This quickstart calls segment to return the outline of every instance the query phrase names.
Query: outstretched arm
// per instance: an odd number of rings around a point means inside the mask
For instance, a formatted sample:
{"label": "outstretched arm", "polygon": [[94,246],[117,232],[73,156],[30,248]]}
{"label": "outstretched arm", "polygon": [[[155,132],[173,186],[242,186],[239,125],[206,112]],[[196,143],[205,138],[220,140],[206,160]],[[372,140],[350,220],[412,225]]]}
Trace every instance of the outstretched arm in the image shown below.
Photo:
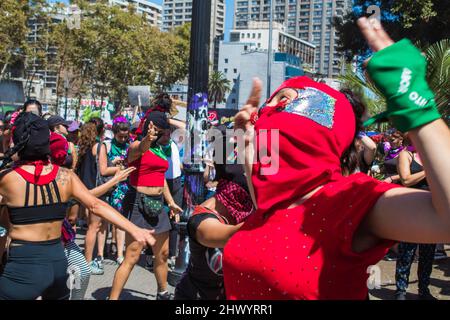
{"label": "outstretched arm", "polygon": [[106,193],[117,184],[120,182],[125,181],[131,173],[132,172],[137,169],[135,167],[131,167],[124,170],[118,171],[113,178],[109,180],[105,183],[93,189],[89,190],[90,193],[97,198],[100,197]]}
{"label": "outstretched arm", "polygon": [[131,235],[138,242],[145,246],[150,245],[154,245],[155,241],[154,237],[151,235],[151,231],[139,228],[124,217],[109,205],[93,196],[89,191],[74,173],[67,170],[63,174],[69,175],[65,179],[70,185],[71,195],[85,206],[90,212],[110,222]]}
{"label": "outstretched arm", "polygon": [[[431,192],[402,188],[392,189],[379,198],[375,206],[366,218],[361,228],[370,233],[354,240],[354,244],[361,250],[369,248],[378,238],[419,243],[445,243],[450,242],[450,130],[441,118],[408,130],[409,136],[421,157]],[[358,22],[361,30],[372,49],[376,52],[390,47],[394,43],[376,20],[375,26],[371,25],[366,18],[361,18]],[[400,109],[403,105],[393,106]],[[425,81],[425,79],[418,79],[418,81]]]}

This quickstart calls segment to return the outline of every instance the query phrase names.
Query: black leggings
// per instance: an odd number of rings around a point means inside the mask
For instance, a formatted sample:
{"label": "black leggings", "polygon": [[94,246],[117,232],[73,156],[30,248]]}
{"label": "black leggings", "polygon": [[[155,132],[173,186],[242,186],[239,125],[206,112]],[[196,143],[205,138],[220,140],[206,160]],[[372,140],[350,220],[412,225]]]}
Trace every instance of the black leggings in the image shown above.
{"label": "black leggings", "polygon": [[34,300],[41,296],[43,300],[63,300],[69,298],[69,289],[67,283],[68,275],[67,271],[68,265],[63,246],[59,238],[54,240],[38,242],[33,242],[13,240],[10,245],[9,252],[4,270],[0,276],[0,300]]}

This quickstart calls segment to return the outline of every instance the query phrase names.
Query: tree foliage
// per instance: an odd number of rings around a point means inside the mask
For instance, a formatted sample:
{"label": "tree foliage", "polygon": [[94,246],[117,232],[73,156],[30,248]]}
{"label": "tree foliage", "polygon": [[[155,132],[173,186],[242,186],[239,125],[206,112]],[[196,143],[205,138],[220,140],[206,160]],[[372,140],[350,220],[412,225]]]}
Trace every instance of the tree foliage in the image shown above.
{"label": "tree foliage", "polygon": [[397,41],[405,37],[417,42],[427,45],[434,43],[440,40],[450,38],[450,7],[447,0],[404,0],[400,1],[388,0],[369,1],[363,0],[355,0],[353,10],[343,18],[335,18],[334,23],[339,37],[338,44],[339,50],[344,53],[348,62],[356,55],[365,55],[369,49],[356,24],[357,19],[362,16],[367,16],[372,13],[367,13],[368,6],[377,5],[380,9],[380,17],[384,27],[394,40]]}
{"label": "tree foliage", "polygon": [[218,71],[213,71],[210,76],[208,86],[208,90],[209,102],[214,102],[214,108],[216,108],[217,102],[221,103],[226,101],[225,98],[226,94],[231,90],[231,83],[225,76],[222,72]]}
{"label": "tree foliage", "polygon": [[127,95],[127,86],[134,85],[150,85],[155,92],[166,89],[176,82],[186,77],[188,69],[189,45],[189,38],[182,37],[183,32],[178,29],[170,33],[163,32],[148,23],[145,16],[136,13],[135,7],[130,5],[126,11],[117,6],[109,6],[107,2],[90,3],[85,1],[73,1],[79,6],[83,13],[80,28],[71,30],[65,25],[58,26],[56,38],[59,52],[60,69],[66,70],[77,83],[73,84],[72,88],[77,87],[77,96],[89,95],[95,98],[103,99],[107,96],[118,104],[125,103]]}
{"label": "tree foliage", "polygon": [[2,0],[0,3],[0,80],[4,79],[9,68],[16,64],[24,65],[27,57],[33,57],[42,58],[42,52],[38,50],[33,50],[33,45],[28,44],[27,37],[30,31],[28,24],[29,19],[45,19],[47,4],[45,0]]}
{"label": "tree foliage", "polygon": [[[450,39],[445,39],[429,46],[425,48],[424,53],[427,59],[427,80],[431,89],[435,94],[435,99],[437,106],[445,121],[450,127]],[[344,75],[340,76],[340,80],[343,82],[343,86],[352,90],[361,96],[370,113],[374,115],[383,111],[386,109],[386,102],[384,97],[381,93],[363,73],[352,70],[352,66],[348,66]]]}

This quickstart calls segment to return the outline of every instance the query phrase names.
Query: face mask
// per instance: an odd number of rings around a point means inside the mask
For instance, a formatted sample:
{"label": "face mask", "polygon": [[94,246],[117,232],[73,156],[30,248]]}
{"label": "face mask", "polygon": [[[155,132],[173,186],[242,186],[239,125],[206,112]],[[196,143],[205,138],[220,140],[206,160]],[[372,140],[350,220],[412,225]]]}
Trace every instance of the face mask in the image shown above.
{"label": "face mask", "polygon": [[259,118],[255,123],[256,151],[257,163],[253,165],[252,179],[256,192],[257,208],[264,211],[292,204],[292,199],[297,199],[318,187],[328,182],[337,180],[342,177],[342,172],[340,160],[343,154],[353,142],[355,134],[355,117],[351,105],[343,94],[321,83],[316,82],[306,77],[297,77],[286,80],[268,101],[272,99],[282,89],[293,89],[298,93],[294,99],[281,101],[274,107],[267,106],[261,110]]}

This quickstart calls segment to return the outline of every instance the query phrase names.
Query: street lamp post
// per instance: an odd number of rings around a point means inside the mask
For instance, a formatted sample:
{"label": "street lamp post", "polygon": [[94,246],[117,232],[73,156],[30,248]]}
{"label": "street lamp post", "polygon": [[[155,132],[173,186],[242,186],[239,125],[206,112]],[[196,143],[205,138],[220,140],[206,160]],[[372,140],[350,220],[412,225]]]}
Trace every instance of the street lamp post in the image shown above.
{"label": "street lamp post", "polygon": [[212,0],[193,0],[192,12],[189,76],[186,137],[185,142],[185,155],[183,161],[183,165],[185,173],[185,180],[183,206],[184,210],[179,222],[176,226],[178,233],[178,239],[177,257],[174,270],[168,273],[168,281],[172,286],[176,286],[187,267],[190,255],[189,250],[186,226],[195,206],[203,202],[204,194],[204,187],[203,176],[204,170],[202,161],[206,150],[206,136],[208,116],[208,95],[210,34],[211,22],[211,4]]}

